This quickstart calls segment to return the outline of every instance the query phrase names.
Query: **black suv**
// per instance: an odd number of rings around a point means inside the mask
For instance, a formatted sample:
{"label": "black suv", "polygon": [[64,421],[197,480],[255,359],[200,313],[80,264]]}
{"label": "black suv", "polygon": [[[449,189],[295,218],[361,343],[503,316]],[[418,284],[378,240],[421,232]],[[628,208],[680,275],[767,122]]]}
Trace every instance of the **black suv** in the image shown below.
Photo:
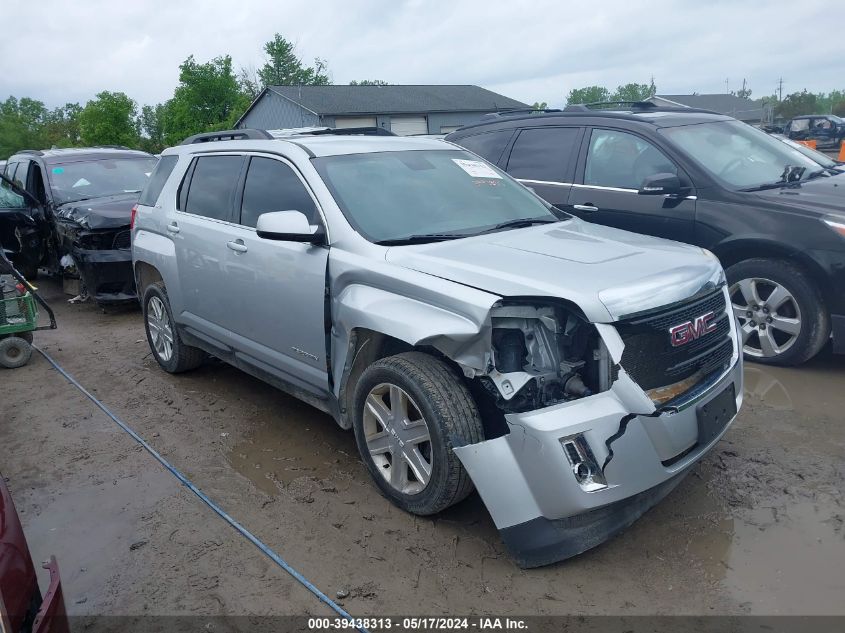
{"label": "black suv", "polygon": [[[785,143],[730,117],[691,108],[660,108],[648,103],[630,103],[601,108],[574,105],[562,111],[496,113],[445,137],[500,166],[558,208],[600,224],[698,245],[714,252],[726,267],[735,314],[741,323],[746,359],[787,366],[802,363],[816,355],[833,334],[834,352],[845,353],[845,175],[839,169],[822,166]],[[667,268],[674,265],[667,255]]]}
{"label": "black suv", "polygon": [[130,237],[130,214],[158,159],[150,154],[121,147],[94,147],[90,148],[19,151],[7,160],[0,189],[0,246],[26,277],[33,278],[40,266],[54,272],[74,266],[78,272],[86,293],[99,304],[135,300],[135,293],[131,262]]}

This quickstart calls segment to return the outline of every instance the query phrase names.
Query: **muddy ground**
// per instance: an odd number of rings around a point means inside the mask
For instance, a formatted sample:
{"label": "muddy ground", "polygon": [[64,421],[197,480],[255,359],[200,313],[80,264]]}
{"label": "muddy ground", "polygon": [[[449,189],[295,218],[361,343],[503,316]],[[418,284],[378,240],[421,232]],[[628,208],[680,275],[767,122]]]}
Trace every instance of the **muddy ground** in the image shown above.
{"label": "muddy ground", "polygon": [[[722,442],[666,500],[617,538],[572,560],[542,569],[520,570],[507,556],[491,521],[477,495],[435,518],[416,518],[397,510],[375,491],[357,454],[352,434],[340,430],[329,417],[222,363],[211,362],[191,373],[175,377],[162,372],[151,357],[137,309],[102,312],[93,305],[69,305],[57,286],[46,280],[42,290],[58,311],[59,330],[38,333],[35,341],[227,511],[328,594],[349,592],[340,603],[355,616],[390,614],[845,614],[845,504],[842,499],[845,458],[845,357],[822,356],[801,370],[746,366],[746,406]],[[331,614],[328,609],[222,521],[36,354],[26,368],[0,371],[0,466],[18,507],[36,561],[58,555],[70,614]]]}

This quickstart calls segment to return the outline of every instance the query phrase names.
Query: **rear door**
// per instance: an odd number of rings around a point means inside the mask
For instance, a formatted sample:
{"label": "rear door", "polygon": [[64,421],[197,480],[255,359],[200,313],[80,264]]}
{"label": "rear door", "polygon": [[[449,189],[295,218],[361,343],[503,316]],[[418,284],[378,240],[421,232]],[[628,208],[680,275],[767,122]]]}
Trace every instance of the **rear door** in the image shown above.
{"label": "rear door", "polygon": [[231,330],[237,324],[241,307],[236,304],[232,296],[232,283],[228,277],[227,262],[229,250],[227,246],[235,229],[234,202],[240,177],[246,160],[244,156],[233,154],[200,155],[193,160],[180,187],[176,212],[167,220],[166,229],[174,244],[183,305],[182,314],[174,315],[176,319],[203,335],[205,339],[225,348],[232,346]]}
{"label": "rear door", "polygon": [[233,307],[234,320],[229,326],[240,354],[239,359],[298,387],[319,395],[328,391],[328,372],[326,354],[326,271],[329,248],[305,243],[269,240],[258,237],[255,228],[257,220],[262,213],[291,210],[302,211],[313,225],[324,225],[314,197],[301,176],[292,164],[276,156],[249,156],[243,183],[235,202],[236,224],[229,229],[223,263],[226,274],[226,293]]}
{"label": "rear door", "polygon": [[583,127],[538,127],[520,130],[509,152],[506,169],[508,173],[533,190],[544,199],[560,209],[568,210],[568,199],[573,180],[576,159],[583,133]]}
{"label": "rear door", "polygon": [[678,175],[684,185],[691,187],[691,181],[666,154],[645,138],[627,131],[599,128],[588,130],[578,167],[576,181],[570,192],[568,210],[589,221],[640,233],[686,242],[693,240],[696,202],[694,195],[671,196],[639,195],[639,190],[645,178],[661,173],[673,173]]}

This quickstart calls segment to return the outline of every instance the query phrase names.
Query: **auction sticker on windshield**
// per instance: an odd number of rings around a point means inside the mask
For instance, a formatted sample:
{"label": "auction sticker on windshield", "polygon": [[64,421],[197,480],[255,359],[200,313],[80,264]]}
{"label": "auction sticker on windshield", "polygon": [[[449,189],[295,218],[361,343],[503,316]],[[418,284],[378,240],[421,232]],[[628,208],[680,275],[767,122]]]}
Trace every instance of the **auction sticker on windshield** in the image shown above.
{"label": "auction sticker on windshield", "polygon": [[481,161],[477,161],[460,159],[452,159],[457,165],[472,177],[481,178],[490,178],[501,179],[501,176],[494,171],[490,166]]}

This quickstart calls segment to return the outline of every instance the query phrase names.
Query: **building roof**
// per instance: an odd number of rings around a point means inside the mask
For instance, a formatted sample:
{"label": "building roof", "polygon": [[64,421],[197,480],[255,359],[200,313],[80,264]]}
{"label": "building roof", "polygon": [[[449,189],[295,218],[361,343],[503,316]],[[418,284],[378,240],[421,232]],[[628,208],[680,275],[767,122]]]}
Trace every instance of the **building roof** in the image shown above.
{"label": "building roof", "polygon": [[489,112],[498,110],[529,107],[523,103],[474,85],[327,85],[323,86],[271,86],[267,89],[319,115],[445,112],[466,111]]}
{"label": "building roof", "polygon": [[730,94],[704,94],[682,95],[662,95],[656,95],[651,99],[663,104],[667,102],[671,104],[710,110],[744,120],[763,119],[763,108],[761,102],[743,98]]}

